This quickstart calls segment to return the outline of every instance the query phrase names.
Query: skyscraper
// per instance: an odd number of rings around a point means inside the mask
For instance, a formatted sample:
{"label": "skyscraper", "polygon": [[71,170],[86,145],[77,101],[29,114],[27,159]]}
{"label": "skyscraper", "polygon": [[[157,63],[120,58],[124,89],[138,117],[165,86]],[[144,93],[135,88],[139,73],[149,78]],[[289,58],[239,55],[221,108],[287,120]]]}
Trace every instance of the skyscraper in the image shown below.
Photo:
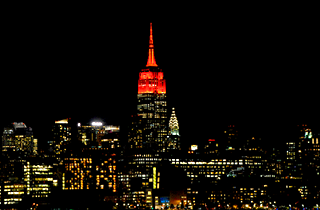
{"label": "skyscraper", "polygon": [[175,114],[175,109],[173,106],[171,117],[169,123],[169,136],[168,149],[181,149],[180,145],[180,141],[179,126],[177,118]]}
{"label": "skyscraper", "polygon": [[128,140],[134,141],[134,145],[141,145],[137,148],[146,148],[151,149],[155,152],[166,152],[166,142],[168,133],[167,126],[167,112],[166,89],[166,82],[162,71],[155,62],[153,39],[152,26],[152,22],[150,24],[149,53],[146,67],[149,67],[146,69],[142,69],[139,75],[137,101],[138,99],[137,110],[137,114],[140,118],[136,124],[136,128],[133,128],[138,131],[134,133],[136,135]]}
{"label": "skyscraper", "polygon": [[66,118],[68,119],[58,120],[60,121],[55,121],[55,123],[52,130],[52,135],[53,133],[52,140],[51,138],[49,142],[48,140],[49,147],[49,151],[53,151],[59,161],[60,159],[60,155],[64,152],[63,147],[64,142],[70,142],[71,140],[71,127],[70,118]]}
{"label": "skyscraper", "polygon": [[[169,141],[168,130],[168,123],[166,93],[166,82],[162,71],[155,62],[153,39],[152,25],[150,22],[149,52],[146,69],[142,69],[139,74],[138,84],[137,105],[137,113],[132,116],[132,123],[129,129],[128,141],[129,146],[125,153],[125,158],[119,160],[119,175],[118,173],[120,200],[120,206],[145,206],[154,207],[157,200],[157,190],[161,189],[160,179],[163,169],[161,161],[169,155],[168,150]],[[177,127],[175,127],[174,134],[178,135]],[[177,143],[173,149],[177,149]]]}
{"label": "skyscraper", "polygon": [[20,151],[24,152],[25,155],[36,154],[37,152],[37,139],[34,139],[33,134],[32,128],[30,127],[28,128],[25,123],[21,122],[17,123],[18,122],[15,122],[9,127],[4,128],[2,139],[2,151],[4,152],[10,150],[16,151]]}

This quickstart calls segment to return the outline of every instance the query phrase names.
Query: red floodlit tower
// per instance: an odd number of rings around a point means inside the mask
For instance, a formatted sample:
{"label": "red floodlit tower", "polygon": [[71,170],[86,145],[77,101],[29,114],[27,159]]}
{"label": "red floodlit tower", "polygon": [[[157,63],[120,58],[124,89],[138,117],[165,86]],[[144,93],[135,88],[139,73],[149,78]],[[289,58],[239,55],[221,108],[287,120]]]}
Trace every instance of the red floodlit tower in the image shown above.
{"label": "red floodlit tower", "polygon": [[153,37],[152,30],[152,23],[150,23],[150,29],[149,46],[149,50],[148,59],[146,67],[150,67],[147,69],[142,69],[139,75],[138,88],[138,94],[149,93],[155,93],[155,92],[159,94],[166,94],[166,82],[164,78],[163,77],[163,73],[161,69],[155,67],[159,67],[156,63],[154,53]]}
{"label": "red floodlit tower", "polygon": [[155,61],[153,40],[152,23],[150,23],[149,50],[148,55],[148,59],[146,69],[142,69],[139,74],[138,87],[138,96],[137,115],[142,119],[137,122],[140,131],[135,134],[136,138],[132,138],[131,141],[135,143],[132,147],[139,148],[151,148],[155,150],[155,152],[162,152],[166,151],[166,147],[165,143],[168,135],[167,126],[168,125],[167,118],[166,86],[166,84],[162,70],[158,66]]}
{"label": "red floodlit tower", "polygon": [[149,52],[148,61],[146,67],[151,67],[149,66],[155,67],[159,66],[156,63],[154,55],[154,51],[153,38],[152,27],[152,23],[150,23],[150,31],[149,46]]}

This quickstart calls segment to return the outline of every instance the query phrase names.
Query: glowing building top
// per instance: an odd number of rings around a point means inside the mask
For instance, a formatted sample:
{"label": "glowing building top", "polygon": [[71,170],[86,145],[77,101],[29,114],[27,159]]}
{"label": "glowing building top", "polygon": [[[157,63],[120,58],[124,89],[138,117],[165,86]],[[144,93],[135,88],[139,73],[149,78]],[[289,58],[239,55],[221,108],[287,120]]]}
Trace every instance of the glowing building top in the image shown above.
{"label": "glowing building top", "polygon": [[28,127],[24,124],[26,123],[21,122],[17,122],[19,123],[15,122],[14,121],[13,126],[16,131],[18,128],[26,128]]}
{"label": "glowing building top", "polygon": [[[161,69],[157,68],[150,68],[146,69],[142,69],[142,70],[139,75],[138,88],[138,94],[153,93],[162,94],[166,94],[166,82],[163,76],[163,73]],[[152,23],[150,23],[150,28],[149,49],[149,54],[148,61],[146,66],[149,67],[156,67],[158,66],[155,61],[154,52],[153,38],[152,31]]]}
{"label": "glowing building top", "polygon": [[172,108],[172,113],[169,123],[169,127],[172,135],[179,135],[179,127],[178,123],[177,118],[175,115],[175,108]]}
{"label": "glowing building top", "polygon": [[154,53],[153,37],[152,28],[152,23],[150,23],[150,30],[149,45],[149,52],[148,59],[146,67],[157,67],[158,65],[156,63]]}
{"label": "glowing building top", "polygon": [[63,119],[61,120],[55,121],[55,124],[68,124],[68,122],[69,118],[65,119]]}

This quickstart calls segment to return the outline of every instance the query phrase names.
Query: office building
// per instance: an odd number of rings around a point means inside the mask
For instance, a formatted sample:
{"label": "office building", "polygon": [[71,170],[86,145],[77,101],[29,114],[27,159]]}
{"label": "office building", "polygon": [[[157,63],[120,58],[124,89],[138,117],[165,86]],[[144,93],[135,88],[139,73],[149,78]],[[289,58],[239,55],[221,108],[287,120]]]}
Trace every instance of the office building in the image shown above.
{"label": "office building", "polygon": [[23,198],[26,193],[25,183],[23,179],[23,167],[26,161],[24,159],[22,151],[12,151],[8,150],[10,151],[2,153],[0,161],[0,206],[5,207],[9,205],[17,205],[21,203]]}
{"label": "office building", "polygon": [[50,153],[53,153],[57,160],[58,161],[62,160],[61,159],[62,154],[66,152],[66,150],[65,145],[71,141],[71,118],[67,118],[65,119],[59,120],[54,123],[52,130],[52,135],[51,139],[48,140],[48,145]]}
{"label": "office building", "polygon": [[12,151],[22,151],[23,155],[27,156],[29,155],[33,155],[37,154],[38,146],[37,147],[37,142],[38,140],[34,138],[32,128],[30,127],[28,128],[25,123],[21,122],[14,122],[9,127],[5,127],[3,132],[2,139],[2,150],[3,152]]}
{"label": "office building", "polygon": [[78,130],[79,138],[83,144],[89,147],[105,148],[109,148],[113,149],[116,148],[120,148],[120,143],[119,136],[120,126],[106,125],[105,125],[101,122],[91,122],[90,124],[84,125],[80,123],[78,123]]}
{"label": "office building", "polygon": [[58,179],[54,175],[55,169],[52,162],[52,159],[39,159],[34,157],[28,159],[24,165],[24,179],[26,191],[26,199],[32,200],[37,203],[48,203],[50,194],[52,193],[53,188],[58,188]]}
{"label": "office building", "polygon": [[136,137],[135,141],[137,144],[142,143],[142,148],[147,148],[156,152],[166,152],[166,144],[168,133],[167,105],[166,94],[166,81],[163,73],[156,63],[154,53],[153,37],[152,26],[150,22],[149,54],[146,69],[142,69],[139,75],[137,101],[138,99],[137,111],[137,115],[143,117],[137,123],[144,127]]}

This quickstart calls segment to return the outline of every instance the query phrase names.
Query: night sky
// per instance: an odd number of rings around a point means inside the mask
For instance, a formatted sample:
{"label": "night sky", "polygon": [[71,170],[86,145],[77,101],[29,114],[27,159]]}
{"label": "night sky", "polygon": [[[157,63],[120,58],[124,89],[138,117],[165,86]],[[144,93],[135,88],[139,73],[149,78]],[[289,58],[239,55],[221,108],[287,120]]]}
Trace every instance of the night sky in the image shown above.
{"label": "night sky", "polygon": [[[176,107],[176,113],[180,127],[181,141],[190,143],[215,138],[229,124],[237,124],[249,132],[274,132],[281,135],[286,127],[294,126],[298,123],[319,123],[319,117],[319,39],[318,26],[312,14],[295,15],[266,13],[257,13],[245,13],[214,15],[205,18],[175,19],[152,19],[156,62],[163,71],[167,84],[167,98],[170,116],[172,107]],[[34,128],[35,136],[44,141],[54,121],[71,116],[76,116],[84,122],[96,118],[102,118],[107,124],[120,125],[123,130],[127,125],[130,115],[135,113],[138,76],[140,71],[147,64],[149,31],[149,19],[141,21],[110,19],[106,17],[89,17],[49,15],[12,16],[7,19],[4,28],[2,73],[1,80],[1,129],[10,122],[21,121]]]}

